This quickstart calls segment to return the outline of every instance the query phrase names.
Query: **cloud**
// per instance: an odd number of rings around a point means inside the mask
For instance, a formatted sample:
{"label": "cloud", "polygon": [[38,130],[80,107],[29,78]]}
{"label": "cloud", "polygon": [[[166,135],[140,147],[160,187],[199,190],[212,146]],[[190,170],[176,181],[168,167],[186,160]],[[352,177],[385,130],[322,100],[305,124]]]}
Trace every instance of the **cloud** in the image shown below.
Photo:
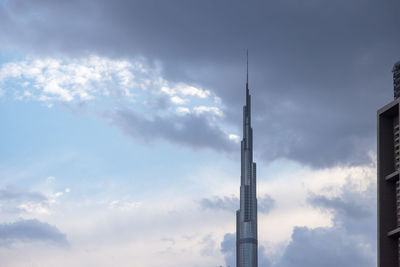
{"label": "cloud", "polygon": [[233,212],[239,208],[239,200],[237,197],[233,196],[227,197],[229,196],[219,197],[216,196],[212,198],[203,198],[200,203],[203,208],[206,209],[210,209],[221,210],[231,212]]}
{"label": "cloud", "polygon": [[[312,196],[309,201],[313,206],[322,208],[323,209],[328,209],[333,211],[336,213],[342,213],[343,216],[359,218],[369,217],[372,215],[372,211],[368,209],[370,207],[366,207],[364,203],[360,203],[346,202],[343,198],[339,197],[335,197],[330,199],[325,196],[316,195],[318,196]],[[355,199],[360,201],[363,199]]]}
{"label": "cloud", "polygon": [[20,190],[10,187],[6,188],[0,189],[0,202],[1,204],[0,209],[2,212],[9,213],[34,212],[43,214],[45,213],[49,213],[50,199],[46,196],[41,193],[37,192],[32,192]]}
{"label": "cloud", "polygon": [[216,248],[215,250],[216,244],[216,243],[212,235],[211,234],[207,234],[209,235],[204,236],[202,240],[200,242],[201,247],[202,247],[201,251],[201,255],[206,256],[214,256],[216,253]]}
{"label": "cloud", "polygon": [[128,201],[127,201],[114,200],[110,202],[108,206],[111,209],[117,209],[123,212],[129,212],[142,206],[143,204],[142,202]]}
{"label": "cloud", "polygon": [[[46,214],[50,214],[52,205],[56,204],[58,200],[65,192],[57,192],[46,195],[38,192],[33,192],[21,190],[11,187],[0,189],[0,211],[7,213],[27,213]],[[65,193],[70,189],[66,189]]]}
{"label": "cloud", "polygon": [[362,239],[373,248],[376,241],[376,231],[377,227],[376,222],[377,213],[376,208],[376,183],[370,183],[365,190],[358,190],[352,183],[348,183],[343,186],[341,196],[329,198],[321,195],[310,195],[308,202],[313,206],[320,209],[334,213],[333,222],[336,227],[342,228],[351,235],[355,235]]}
{"label": "cloud", "polygon": [[181,105],[186,103],[187,101],[187,100],[180,98],[182,97],[177,96],[173,96],[172,98],[171,96],[171,101],[176,104]]}
{"label": "cloud", "polygon": [[[200,203],[203,208],[206,209],[222,210],[224,211],[233,212],[239,209],[239,198],[233,195],[229,197],[227,196],[221,197],[215,196],[211,198],[203,198]],[[257,198],[258,206],[258,211],[265,214],[269,212],[273,208],[275,204],[275,200],[268,195],[266,195]]]}
{"label": "cloud", "polygon": [[186,107],[177,107],[176,109],[177,113],[182,115],[186,115],[191,113],[190,109]]}
{"label": "cloud", "polygon": [[283,267],[288,267],[301,266],[316,267],[325,266],[329,267],[344,266],[364,267],[377,265],[372,251],[376,248],[367,248],[355,238],[338,229],[333,228],[322,228],[310,229],[306,227],[296,227],[292,235],[292,241],[286,249],[279,264],[276,266]]}
{"label": "cloud", "polygon": [[240,137],[238,135],[234,134],[229,134],[228,136],[230,140],[232,140],[237,143],[240,142]]}
{"label": "cloud", "polygon": [[[397,32],[398,18],[394,11],[400,8],[398,1],[324,1],[295,2],[291,1],[266,1],[248,4],[237,1],[218,1],[211,4],[205,1],[145,1],[85,1],[73,0],[62,4],[58,1],[33,1],[11,0],[0,4],[0,45],[5,48],[11,47],[22,53],[33,54],[43,57],[63,55],[77,59],[92,54],[118,59],[144,56],[159,63],[165,71],[165,79],[186,84],[182,86],[164,86],[177,95],[204,97],[210,95],[203,88],[213,88],[213,92],[221,98],[227,108],[224,112],[225,121],[240,127],[245,75],[244,49],[248,46],[250,50],[250,85],[253,98],[254,129],[256,152],[265,162],[278,158],[288,158],[318,168],[340,164],[353,165],[369,162],[368,152],[375,149],[375,110],[392,98],[391,66],[399,58],[398,45],[400,38]],[[73,98],[84,99],[93,95],[93,91],[77,89],[68,92],[61,84],[48,82],[45,93],[48,97],[59,98],[67,101]],[[119,79],[122,85],[127,84],[131,77],[123,71]]]}
{"label": "cloud", "polygon": [[232,267],[236,266],[236,235],[232,233],[228,233],[224,235],[224,239],[221,243],[221,252],[224,256],[224,258],[226,266],[228,266]]}
{"label": "cloud", "polygon": [[369,183],[366,189],[361,189],[354,184],[348,182],[341,189],[341,193],[339,196],[331,197],[320,195],[311,195],[308,201],[313,206],[333,213],[333,227],[320,227],[313,229],[305,227],[295,227],[290,242],[281,259],[276,265],[277,267],[306,266],[325,266],[329,267],[340,266],[376,266],[376,187],[376,183]]}
{"label": "cloud", "polygon": [[123,130],[127,135],[150,143],[158,139],[162,139],[173,143],[191,147],[196,149],[199,148],[208,148],[218,151],[229,152],[234,149],[233,143],[218,125],[211,125],[205,117],[201,116],[188,116],[170,115],[165,117],[155,116],[149,119],[144,116],[137,113],[132,110],[117,110],[113,112],[104,113],[105,118],[108,119],[111,124],[116,126]]}
{"label": "cloud", "polygon": [[0,84],[9,89],[16,88],[15,84],[19,85],[19,90],[14,92],[18,99],[32,99],[45,102],[54,101],[70,102],[73,101],[87,101],[99,96],[107,96],[111,94],[114,96],[122,96],[126,98],[132,98],[132,88],[146,89],[152,85],[145,81],[147,80],[146,70],[140,61],[114,60],[103,57],[92,56],[77,59],[65,58],[28,58],[22,61],[10,62],[3,64],[0,69]]}
{"label": "cloud", "polygon": [[204,114],[205,113],[209,113],[213,115],[218,117],[222,117],[223,116],[223,112],[217,107],[203,106],[197,106],[193,108],[194,113],[198,115]]}
{"label": "cloud", "polygon": [[63,247],[68,246],[68,242],[66,238],[65,234],[61,233],[56,227],[51,225],[47,223],[41,222],[35,219],[29,220],[21,220],[11,223],[0,223],[0,246],[9,246],[17,242],[42,242],[54,245]]}
{"label": "cloud", "polygon": [[22,200],[20,199],[35,201],[39,202],[46,201],[47,197],[40,193],[36,192],[30,192],[18,190],[10,188],[4,189],[5,188],[1,189],[0,190],[0,201],[1,201]]}
{"label": "cloud", "polygon": [[[192,99],[206,99],[217,96],[209,90],[206,90],[180,82],[170,82],[163,78],[161,68],[148,63],[144,58],[129,59],[114,59],[92,55],[84,57],[77,58],[63,57],[28,57],[24,60],[7,62],[0,66],[0,85],[14,94],[18,100],[34,100],[46,102],[59,101],[66,103],[73,102],[84,102],[102,97],[133,102],[142,96],[153,97],[149,101],[156,97],[160,101],[164,101],[167,96],[173,104],[181,105],[186,104]],[[199,106],[195,112],[212,112],[221,114],[220,110],[216,107]],[[166,103],[159,103],[158,107],[162,107]]]}
{"label": "cloud", "polygon": [[[376,266],[376,186],[376,182],[370,177],[364,177],[362,172],[357,179],[347,178],[344,184],[338,187],[327,187],[319,188],[318,193],[309,193],[307,203],[332,218],[331,225],[325,227],[295,226],[287,245],[277,244],[272,245],[267,240],[268,250],[260,243],[258,253],[260,266],[283,267],[305,266],[309,267],[326,266],[365,266]],[[236,235],[228,233],[224,237],[221,246],[221,252],[224,256],[225,265],[235,266],[235,249]]]}
{"label": "cloud", "polygon": [[[10,93],[20,100],[32,100],[45,102],[50,109],[56,101],[79,106],[91,100],[95,109],[102,109],[99,113],[104,112],[113,124],[118,126],[132,137],[152,142],[156,139],[160,138],[170,142],[198,148],[204,147],[227,152],[232,151],[233,143],[227,134],[219,124],[223,115],[221,104],[213,92],[180,82],[171,82],[164,79],[161,70],[146,64],[144,59],[130,60],[118,60],[96,56],[90,56],[79,58],[30,58],[20,61],[4,63],[0,68],[0,81]],[[114,112],[109,111],[110,104],[122,110]],[[134,105],[135,111],[122,108],[128,105]]]}
{"label": "cloud", "polygon": [[262,213],[267,213],[273,208],[275,204],[275,200],[273,198],[268,195],[264,195],[263,197],[259,197],[257,203],[258,201],[258,211]]}
{"label": "cloud", "polygon": [[[221,243],[220,250],[221,252],[224,256],[225,264],[226,266],[235,267],[236,265],[236,235],[232,233],[228,233],[226,234],[225,234],[222,242]],[[268,267],[272,266],[270,261],[267,256],[265,252],[265,248],[263,246],[259,246],[258,251],[258,265],[264,267]]]}
{"label": "cloud", "polygon": [[183,83],[179,83],[174,86],[176,87],[170,88],[165,86],[161,88],[161,91],[167,94],[172,96],[178,94],[185,96],[196,96],[200,98],[207,98],[213,95],[211,91],[207,90],[203,90],[203,89],[192,86]]}

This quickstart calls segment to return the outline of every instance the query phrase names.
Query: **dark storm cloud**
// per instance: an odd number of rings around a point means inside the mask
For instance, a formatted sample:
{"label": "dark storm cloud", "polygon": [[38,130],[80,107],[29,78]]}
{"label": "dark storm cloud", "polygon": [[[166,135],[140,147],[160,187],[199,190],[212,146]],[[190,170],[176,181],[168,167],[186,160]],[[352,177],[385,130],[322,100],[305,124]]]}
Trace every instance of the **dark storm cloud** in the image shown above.
{"label": "dark storm cloud", "polygon": [[29,220],[21,220],[11,223],[0,223],[0,245],[5,246],[11,245],[16,242],[42,242],[63,247],[68,246],[68,242],[66,238],[65,234],[61,233],[56,227],[51,225],[47,223],[41,222],[35,219]]}
{"label": "dark storm cloud", "polygon": [[209,124],[207,116],[200,116],[190,115],[184,116],[174,115],[164,118],[157,116],[149,120],[143,115],[138,114],[131,110],[119,110],[104,115],[110,122],[110,123],[119,127],[130,136],[144,140],[146,142],[151,142],[156,139],[163,139],[177,144],[184,145],[194,148],[208,148],[220,151],[229,151],[234,149],[234,144],[227,137],[227,136],[218,126]]}
{"label": "dark storm cloud", "polygon": [[[202,208],[206,209],[225,210],[223,211],[233,212],[239,208],[239,200],[237,197],[233,196],[228,197],[228,196],[223,197],[219,197],[215,196],[216,197],[208,198],[203,198],[200,203]],[[258,211],[265,214],[269,212],[274,206],[275,204],[275,200],[273,199],[268,195],[264,195],[264,196],[258,198],[257,203],[258,201]]]}
{"label": "dark storm cloud", "polygon": [[78,56],[92,53],[114,57],[132,57],[141,55],[147,58],[159,60],[163,63],[166,78],[173,81],[191,82],[213,90],[221,97],[227,107],[226,120],[240,127],[241,121],[240,117],[244,94],[244,48],[250,48],[250,83],[254,102],[253,106],[256,153],[266,162],[283,156],[318,168],[338,164],[358,164],[370,162],[366,152],[375,149],[375,110],[392,98],[391,66],[400,56],[398,31],[400,19],[396,12],[400,7],[400,2],[392,0],[384,1],[327,1],[300,1],[296,0],[247,2],[239,1],[199,1],[195,0],[175,1],[77,1],[54,1],[40,0],[34,1],[10,0],[0,6],[0,42],[3,47],[9,46],[37,54]]}

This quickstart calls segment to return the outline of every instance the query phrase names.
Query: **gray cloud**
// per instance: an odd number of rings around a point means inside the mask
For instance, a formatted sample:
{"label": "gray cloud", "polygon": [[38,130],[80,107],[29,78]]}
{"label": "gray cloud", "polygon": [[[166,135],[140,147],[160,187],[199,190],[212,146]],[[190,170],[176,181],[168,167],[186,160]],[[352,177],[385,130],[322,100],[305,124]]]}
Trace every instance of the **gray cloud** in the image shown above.
{"label": "gray cloud", "polygon": [[9,188],[5,189],[0,189],[0,200],[4,201],[15,200],[22,200],[20,199],[26,200],[30,200],[40,202],[47,201],[47,197],[40,193],[36,192],[30,192],[19,190],[17,190],[12,188]]}
{"label": "gray cloud", "polygon": [[331,211],[334,215],[333,220],[335,227],[344,229],[344,231],[353,235],[357,236],[362,239],[373,247],[375,247],[377,226],[376,221],[377,214],[376,207],[377,203],[376,196],[376,184],[372,184],[363,192],[355,191],[352,185],[345,185],[343,188],[343,192],[339,197],[329,198],[319,195],[311,195],[309,199],[310,204],[315,207]]}
{"label": "gray cloud", "polygon": [[[239,200],[237,197],[233,196],[228,197],[228,196],[221,197],[215,196],[216,197],[208,198],[203,198],[200,203],[201,206],[206,209],[225,210],[223,211],[233,212],[239,208]],[[275,200],[271,197],[268,195],[263,195],[265,196],[258,197],[257,201],[258,203],[258,211],[261,213],[267,213],[273,208],[275,204]]]}
{"label": "gray cloud", "polygon": [[131,110],[119,110],[117,111],[108,113],[104,115],[112,124],[117,126],[130,136],[141,139],[146,142],[151,142],[157,139],[163,139],[174,143],[191,147],[196,149],[201,148],[208,148],[220,151],[230,151],[234,149],[234,143],[229,140],[224,132],[216,125],[211,125],[208,121],[206,116],[194,116],[188,115],[186,116],[172,115],[166,118],[156,116],[152,119],[147,119],[144,115],[140,115]]}
{"label": "gray cloud", "polygon": [[370,184],[366,191],[357,191],[352,184],[346,184],[342,189],[342,194],[337,197],[331,198],[321,195],[311,195],[308,202],[315,207],[333,212],[333,227],[322,227],[314,229],[310,229],[306,227],[296,227],[293,232],[292,237],[292,241],[286,249],[281,260],[277,263],[277,267],[312,266],[365,266],[376,266],[376,251],[375,253],[376,242],[376,184]]}
{"label": "gray cloud", "polygon": [[[308,202],[313,206],[333,213],[333,227],[321,227],[313,229],[305,227],[295,227],[291,237],[291,241],[280,258],[272,264],[272,258],[276,259],[277,255],[267,255],[263,247],[259,246],[259,258],[260,266],[287,267],[296,267],[300,266],[315,267],[325,266],[329,267],[344,266],[359,266],[361,267],[376,266],[376,231],[377,227],[376,222],[376,184],[371,184],[366,190],[361,192],[357,190],[350,184],[346,184],[342,189],[342,194],[337,197],[331,198],[321,195],[310,195]],[[221,252],[224,256],[226,265],[235,266],[235,235],[227,233],[221,245]]]}
{"label": "gray cloud", "polygon": [[48,198],[44,195],[38,192],[32,192],[19,189],[12,187],[9,187],[0,189],[0,201],[1,205],[0,209],[2,212],[13,213],[17,213],[21,212],[20,205],[26,203],[35,204],[39,205],[43,207],[48,207]]}
{"label": "gray cloud", "polygon": [[228,233],[224,235],[224,239],[221,243],[221,252],[224,256],[224,258],[226,266],[228,266],[232,267],[236,266],[236,235],[233,233]]}
{"label": "gray cloud", "polygon": [[21,220],[11,223],[4,223],[0,224],[0,245],[5,246],[11,245],[16,242],[44,242],[53,245],[61,246],[63,247],[68,246],[68,242],[66,238],[65,234],[61,233],[56,227],[51,225],[47,223],[41,222],[35,219],[30,220]]}
{"label": "gray cloud", "polygon": [[273,208],[275,204],[275,200],[273,198],[268,195],[264,195],[263,197],[259,197],[257,201],[258,203],[258,211],[262,213],[267,213]]}
{"label": "gray cloud", "polygon": [[338,197],[332,198],[330,199],[324,196],[314,196],[310,198],[309,202],[314,206],[332,210],[338,213],[343,213],[344,216],[351,217],[360,218],[369,217],[372,215],[372,211],[367,209],[362,203],[357,203],[345,202],[342,198]]}
{"label": "gray cloud", "polygon": [[211,234],[207,234],[209,235],[204,236],[202,240],[200,242],[201,248],[202,246],[201,254],[204,256],[211,256],[215,255],[215,249],[216,245],[212,235]]}
{"label": "gray cloud", "polygon": [[297,266],[318,267],[322,266],[333,267],[339,266],[352,267],[361,267],[376,266],[376,261],[372,252],[372,249],[367,249],[360,244],[357,239],[336,228],[323,228],[309,229],[305,227],[296,227],[292,235],[292,241],[286,249],[281,261],[276,265],[280,267],[292,267]]}
{"label": "gray cloud", "polygon": [[[224,235],[224,239],[221,243],[221,252],[224,256],[225,264],[226,266],[235,267],[236,265],[236,235],[232,233],[228,233]],[[259,246],[258,257],[258,265],[264,267],[270,267],[271,263],[267,256],[265,252],[265,248],[263,246]]]}
{"label": "gray cloud", "polygon": [[323,167],[338,164],[355,164],[368,163],[367,151],[375,150],[375,112],[377,108],[390,100],[392,95],[391,66],[400,56],[398,49],[400,37],[397,33],[400,21],[395,11],[400,9],[399,1],[343,1],[265,1],[245,4],[241,1],[126,1],[53,1],[41,0],[33,1],[11,0],[0,5],[0,45],[27,52],[45,55],[60,55],[79,56],[93,53],[113,57],[129,57],[142,56],[163,62],[165,76],[170,80],[199,84],[216,92],[227,106],[226,121],[235,125],[240,130],[244,88],[244,48],[250,48],[250,84],[253,96],[254,122],[256,152],[265,162],[281,157],[292,159],[316,167]]}
{"label": "gray cloud", "polygon": [[230,212],[233,212],[239,208],[239,200],[238,198],[234,196],[228,197],[229,196],[219,197],[216,196],[212,198],[203,198],[200,203],[203,208],[208,209],[222,210]]}

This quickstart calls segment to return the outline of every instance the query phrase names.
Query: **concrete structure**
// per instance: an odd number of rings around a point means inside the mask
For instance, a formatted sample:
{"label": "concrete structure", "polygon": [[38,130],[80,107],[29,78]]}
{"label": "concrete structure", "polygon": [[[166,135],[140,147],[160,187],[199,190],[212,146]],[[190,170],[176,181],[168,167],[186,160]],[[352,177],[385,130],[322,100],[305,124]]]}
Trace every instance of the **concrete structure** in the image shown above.
{"label": "concrete structure", "polygon": [[400,266],[400,185],[399,177],[400,167],[400,134],[399,123],[400,93],[400,61],[394,65],[393,71],[394,93],[395,100],[378,110],[377,115],[378,128],[377,137],[378,152],[377,154],[378,178],[378,267],[396,267]]}
{"label": "concrete structure", "polygon": [[236,257],[237,267],[258,267],[258,260],[257,219],[257,210],[256,187],[256,165],[253,161],[253,141],[251,123],[251,97],[249,93],[248,82],[248,61],[247,63],[246,96],[246,104],[243,108],[243,138],[241,142],[241,175],[240,198],[240,208],[236,213]]}

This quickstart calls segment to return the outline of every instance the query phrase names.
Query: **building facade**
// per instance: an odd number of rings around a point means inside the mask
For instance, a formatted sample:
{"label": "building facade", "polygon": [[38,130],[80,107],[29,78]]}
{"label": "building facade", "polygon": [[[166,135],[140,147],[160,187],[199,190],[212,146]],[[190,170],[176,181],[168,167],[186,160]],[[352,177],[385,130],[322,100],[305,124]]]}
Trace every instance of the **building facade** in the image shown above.
{"label": "building facade", "polygon": [[257,220],[257,209],[256,186],[256,165],[253,161],[253,139],[251,123],[251,97],[249,93],[248,82],[248,62],[247,65],[246,94],[246,104],[243,108],[243,138],[241,142],[241,175],[240,198],[240,208],[236,213],[236,267],[258,267],[258,259]]}
{"label": "building facade", "polygon": [[400,183],[399,179],[400,165],[400,134],[399,123],[400,93],[400,61],[393,66],[394,100],[377,111],[377,141],[378,193],[378,267],[400,267]]}

